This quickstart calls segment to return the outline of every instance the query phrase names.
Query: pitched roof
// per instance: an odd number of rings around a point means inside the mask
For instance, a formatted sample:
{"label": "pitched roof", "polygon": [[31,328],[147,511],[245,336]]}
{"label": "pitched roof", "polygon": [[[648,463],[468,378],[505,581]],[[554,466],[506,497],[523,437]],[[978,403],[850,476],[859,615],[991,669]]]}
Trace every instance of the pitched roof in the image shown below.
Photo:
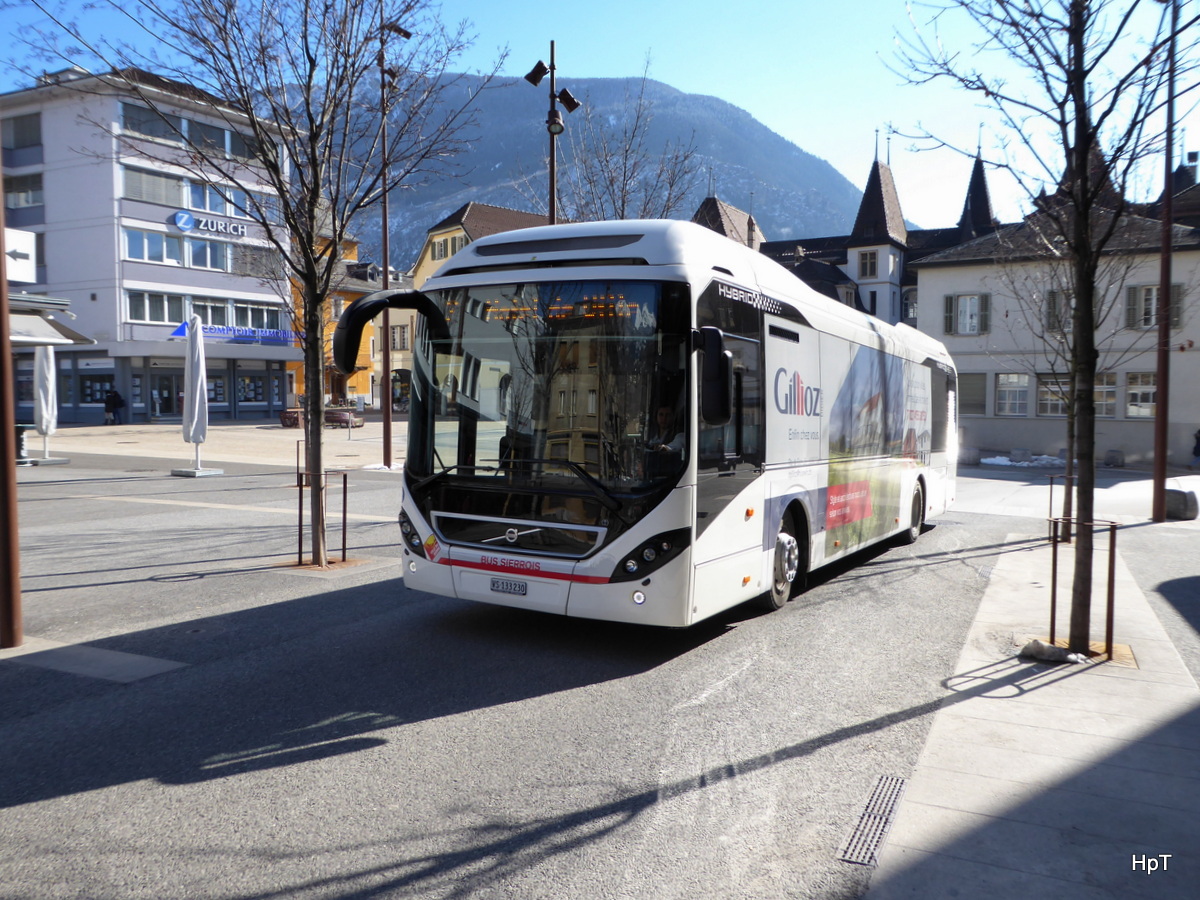
{"label": "pitched roof", "polygon": [[758,249],[765,240],[762,232],[752,214],[745,212],[715,196],[709,196],[703,201],[690,220],[752,249]]}
{"label": "pitched roof", "polygon": [[478,203],[472,201],[461,207],[427,230],[429,234],[455,227],[461,227],[472,240],[502,232],[548,224],[545,214],[538,214]]}
{"label": "pitched roof", "polygon": [[[1000,259],[1015,261],[1045,259],[1058,255],[1063,242],[1059,230],[1048,213],[1039,210],[1018,223],[1001,227],[994,232],[909,263],[917,266],[990,263]],[[1136,252],[1146,253],[1157,252],[1161,245],[1161,221],[1127,214],[1121,217],[1114,232],[1105,249],[1106,253]],[[1175,224],[1173,228],[1173,245],[1178,250],[1200,250],[1200,229]]]}
{"label": "pitched roof", "polygon": [[891,242],[903,246],[907,239],[907,231],[890,167],[876,160],[872,167],[851,235],[850,247]]}

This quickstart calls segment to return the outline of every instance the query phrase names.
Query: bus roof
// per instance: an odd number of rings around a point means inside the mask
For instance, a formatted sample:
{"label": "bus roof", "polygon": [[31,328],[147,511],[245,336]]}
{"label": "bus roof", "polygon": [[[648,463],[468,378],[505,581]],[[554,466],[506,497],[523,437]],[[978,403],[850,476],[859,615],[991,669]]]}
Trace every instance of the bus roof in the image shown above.
{"label": "bus roof", "polygon": [[698,290],[704,287],[702,276],[728,281],[757,291],[789,306],[815,328],[869,344],[879,340],[909,348],[909,354],[924,354],[949,363],[950,356],[940,341],[905,325],[893,326],[815,291],[787,269],[762,254],[698,224],[678,220],[654,219],[605,221],[538,226],[490,235],[468,244],[445,263],[422,289],[464,285],[464,275],[474,282],[484,273],[530,273],[539,269],[588,268],[663,266],[683,268]]}

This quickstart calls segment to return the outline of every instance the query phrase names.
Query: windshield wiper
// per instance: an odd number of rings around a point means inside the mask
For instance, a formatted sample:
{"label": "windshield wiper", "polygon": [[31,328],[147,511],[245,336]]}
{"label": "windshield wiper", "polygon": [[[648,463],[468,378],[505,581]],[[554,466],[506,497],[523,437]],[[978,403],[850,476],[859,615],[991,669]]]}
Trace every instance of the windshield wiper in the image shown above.
{"label": "windshield wiper", "polygon": [[417,491],[455,471],[462,469],[474,471],[494,472],[499,470],[494,466],[456,465],[445,467],[439,471],[427,476],[414,484],[411,489]]}
{"label": "windshield wiper", "polygon": [[521,458],[513,461],[514,465],[535,464],[547,464],[563,466],[569,469],[580,478],[601,503],[604,507],[613,512],[619,512],[622,507],[621,501],[615,496],[601,483],[586,471],[581,464],[565,459],[533,458]]}

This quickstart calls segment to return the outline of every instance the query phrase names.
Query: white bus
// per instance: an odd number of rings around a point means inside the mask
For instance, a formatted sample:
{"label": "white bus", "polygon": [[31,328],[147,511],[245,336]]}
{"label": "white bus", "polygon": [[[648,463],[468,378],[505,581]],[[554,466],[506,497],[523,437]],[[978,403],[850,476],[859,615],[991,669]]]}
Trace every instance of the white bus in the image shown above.
{"label": "white bus", "polygon": [[943,512],[953,499],[956,467],[956,372],[943,344],[911,328],[888,325],[818,294],[773,261],[703,227],[679,221],[619,221],[539,227],[482,238],[459,251],[417,292],[380,292],[355,301],[341,316],[334,339],[335,362],[345,371],[353,366],[364,325],[385,307],[418,309],[400,523],[407,587],[443,595],[577,617],[686,627],[747,600],[778,609],[803,588],[807,573],[879,540],[915,541],[927,517]]}

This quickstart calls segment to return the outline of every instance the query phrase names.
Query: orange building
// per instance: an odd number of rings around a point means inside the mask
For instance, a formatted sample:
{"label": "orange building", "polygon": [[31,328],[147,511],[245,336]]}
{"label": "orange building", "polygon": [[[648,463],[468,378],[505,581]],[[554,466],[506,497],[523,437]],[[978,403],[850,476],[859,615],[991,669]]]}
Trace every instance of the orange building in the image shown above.
{"label": "orange building", "polygon": [[[381,288],[380,270],[377,265],[358,263],[358,241],[346,240],[342,244],[336,272],[330,287],[328,302],[323,312],[323,347],[325,398],[327,403],[336,405],[357,403],[359,397],[365,406],[373,405],[374,362],[379,356],[376,337],[362,341],[354,373],[344,376],[334,367],[332,359],[332,336],[343,309],[354,300]],[[288,405],[294,407],[300,404],[299,397],[303,395],[305,367],[303,361],[288,363]],[[292,287],[294,318],[297,323],[302,322],[302,294],[294,283]]]}

